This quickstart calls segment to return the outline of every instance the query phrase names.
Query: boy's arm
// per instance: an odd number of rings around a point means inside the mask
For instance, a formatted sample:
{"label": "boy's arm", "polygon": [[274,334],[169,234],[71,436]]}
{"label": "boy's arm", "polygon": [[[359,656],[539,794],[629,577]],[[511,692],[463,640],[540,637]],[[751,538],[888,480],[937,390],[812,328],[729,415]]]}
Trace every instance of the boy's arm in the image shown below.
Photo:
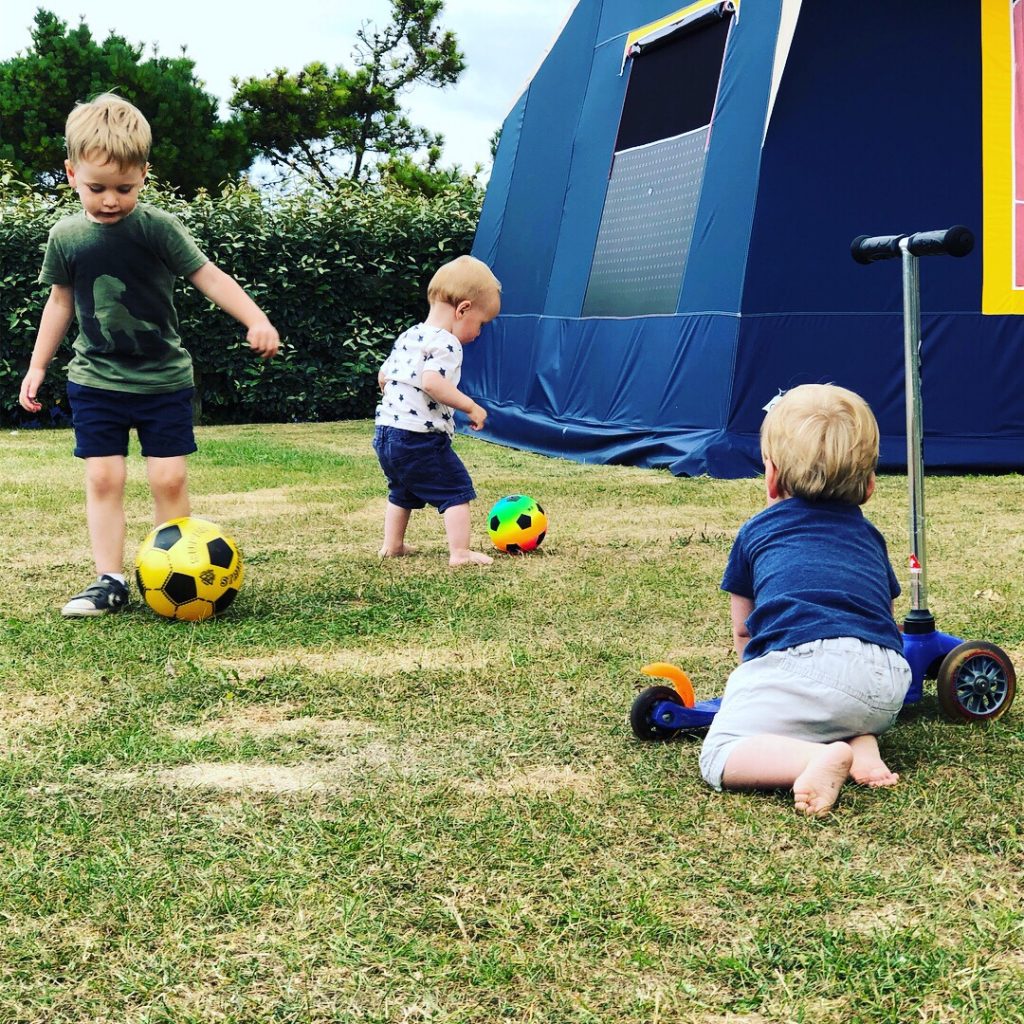
{"label": "boy's arm", "polygon": [[19,401],[23,408],[31,412],[38,412],[42,407],[37,398],[37,393],[46,375],[47,368],[66,333],[74,315],[74,299],[72,286],[53,284],[44,307],[29,367],[21,386]]}
{"label": "boy's arm", "polygon": [[472,399],[465,395],[453,384],[436,371],[429,370],[422,373],[423,391],[435,400],[467,414],[472,429],[479,430],[483,427],[488,413]]}
{"label": "boy's arm", "polygon": [[747,619],[754,609],[754,602],[749,598],[734,594],[730,594],[730,608],[734,647],[741,660],[750,636],[746,624]]}
{"label": "boy's arm", "polygon": [[208,262],[188,277],[189,281],[211,301],[248,328],[247,339],[251,347],[263,358],[273,357],[278,351],[280,343],[278,333],[265,314],[234,278],[223,271],[212,262]]}

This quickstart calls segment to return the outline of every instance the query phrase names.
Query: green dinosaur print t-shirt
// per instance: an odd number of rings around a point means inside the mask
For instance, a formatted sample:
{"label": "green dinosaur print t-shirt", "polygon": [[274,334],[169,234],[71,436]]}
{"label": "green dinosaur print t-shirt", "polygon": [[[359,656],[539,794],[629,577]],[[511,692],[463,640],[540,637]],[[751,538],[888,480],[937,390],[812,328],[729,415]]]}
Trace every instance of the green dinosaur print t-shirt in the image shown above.
{"label": "green dinosaur print t-shirt", "polygon": [[74,354],[68,366],[68,379],[75,383],[103,389],[137,393],[165,393],[187,388],[193,385],[192,359],[181,343],[173,297],[175,277],[191,275],[208,261],[183,225],[175,216],[141,202],[127,217],[113,224],[92,223],[82,211],[59,221],[50,231],[39,283],[72,286],[79,332],[73,343]]}

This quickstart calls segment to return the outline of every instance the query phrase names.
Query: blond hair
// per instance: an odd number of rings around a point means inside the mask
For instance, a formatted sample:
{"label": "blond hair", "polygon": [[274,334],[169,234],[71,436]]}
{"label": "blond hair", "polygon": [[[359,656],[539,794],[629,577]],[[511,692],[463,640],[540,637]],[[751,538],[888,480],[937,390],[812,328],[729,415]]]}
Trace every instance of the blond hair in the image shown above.
{"label": "blond hair", "polygon": [[441,266],[433,276],[428,286],[427,297],[431,304],[438,302],[456,306],[464,300],[479,303],[488,298],[500,300],[501,284],[487,265],[478,259],[468,255],[463,255]]}
{"label": "blond hair", "polygon": [[102,162],[116,162],[121,170],[147,165],[152,139],[151,127],[139,109],[116,94],[104,93],[87,102],[77,104],[66,119],[65,136],[68,160],[73,165],[95,156],[103,156]]}
{"label": "blond hair", "polygon": [[836,385],[806,384],[786,392],[768,412],[761,427],[761,449],[763,458],[775,466],[780,494],[812,500],[828,500],[860,505],[867,500],[879,453],[879,430],[874,416],[866,402],[856,393]]}

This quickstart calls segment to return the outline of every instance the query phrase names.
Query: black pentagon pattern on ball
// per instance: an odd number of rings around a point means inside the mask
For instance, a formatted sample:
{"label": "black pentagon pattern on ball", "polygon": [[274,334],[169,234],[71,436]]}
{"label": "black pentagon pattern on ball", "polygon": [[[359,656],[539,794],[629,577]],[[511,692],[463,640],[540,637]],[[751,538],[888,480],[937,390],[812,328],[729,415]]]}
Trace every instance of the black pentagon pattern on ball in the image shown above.
{"label": "black pentagon pattern on ball", "polygon": [[541,514],[545,514],[543,508],[539,503],[535,502],[536,507],[537,511]]}
{"label": "black pentagon pattern on ball", "polygon": [[162,550],[170,550],[173,545],[181,539],[182,534],[180,528],[176,525],[171,525],[159,530],[153,540],[152,547]]}
{"label": "black pentagon pattern on ball", "polygon": [[542,531],[539,535],[537,539],[536,546],[539,547],[545,538],[546,535],[546,531]]}
{"label": "black pentagon pattern on ball", "polygon": [[532,523],[532,519],[530,515],[524,513],[517,517],[516,523],[521,530],[525,530],[529,529]]}
{"label": "black pentagon pattern on ball", "polygon": [[219,537],[207,543],[210,564],[226,569],[229,568],[232,562],[234,556],[234,552],[228,543],[222,538]]}
{"label": "black pentagon pattern on ball", "polygon": [[495,515],[491,517],[490,522],[490,527],[491,531],[497,531],[500,525],[500,521],[499,517]]}
{"label": "black pentagon pattern on ball", "polygon": [[238,593],[237,588],[228,588],[214,603],[214,614],[219,615],[231,605]]}
{"label": "black pentagon pattern on ball", "polygon": [[520,553],[520,545],[513,543],[506,545],[505,549],[506,553],[513,554]]}
{"label": "black pentagon pattern on ball", "polygon": [[190,575],[174,572],[164,585],[163,590],[167,597],[176,604],[180,605],[196,599],[197,591],[195,579]]}

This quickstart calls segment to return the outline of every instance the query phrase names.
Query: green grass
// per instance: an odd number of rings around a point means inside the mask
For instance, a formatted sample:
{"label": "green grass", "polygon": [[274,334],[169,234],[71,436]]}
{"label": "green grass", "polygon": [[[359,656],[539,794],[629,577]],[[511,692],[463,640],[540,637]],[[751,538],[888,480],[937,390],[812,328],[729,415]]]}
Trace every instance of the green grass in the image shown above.
{"label": "green grass", "polygon": [[[652,745],[634,741],[625,720],[645,661],[674,660],[688,668],[701,697],[719,693],[732,663],[727,601],[717,588],[735,528],[762,505],[761,481],[678,480],[663,472],[574,465],[457,438],[481,497],[475,508],[477,543],[486,549],[485,510],[503,493],[528,492],[550,513],[550,535],[536,555],[450,571],[439,517],[429,509],[412,517],[413,559],[377,560],[384,494],[366,423],[202,429],[190,472],[195,513],[219,521],[243,546],[248,577],[227,617],[197,626],[164,622],[139,606],[106,621],[64,622],[58,607],[91,576],[80,470],[67,432],[5,432],[0,453],[0,942],[0,1022],[27,1022],[434,1022],[440,1024],[639,1022],[1024,1022],[1024,917],[1022,913],[1024,734],[1018,712],[984,729],[943,721],[931,686],[882,743],[902,782],[890,792],[846,788],[834,814],[817,822],[797,817],[786,795],[716,795],[703,786],[696,767],[700,736]],[[942,630],[1000,644],[1023,666],[1021,476],[928,479],[930,603]],[[901,579],[907,502],[903,477],[885,477],[866,510],[886,535]],[[129,534],[137,543],[151,528],[142,463],[130,460]]]}

